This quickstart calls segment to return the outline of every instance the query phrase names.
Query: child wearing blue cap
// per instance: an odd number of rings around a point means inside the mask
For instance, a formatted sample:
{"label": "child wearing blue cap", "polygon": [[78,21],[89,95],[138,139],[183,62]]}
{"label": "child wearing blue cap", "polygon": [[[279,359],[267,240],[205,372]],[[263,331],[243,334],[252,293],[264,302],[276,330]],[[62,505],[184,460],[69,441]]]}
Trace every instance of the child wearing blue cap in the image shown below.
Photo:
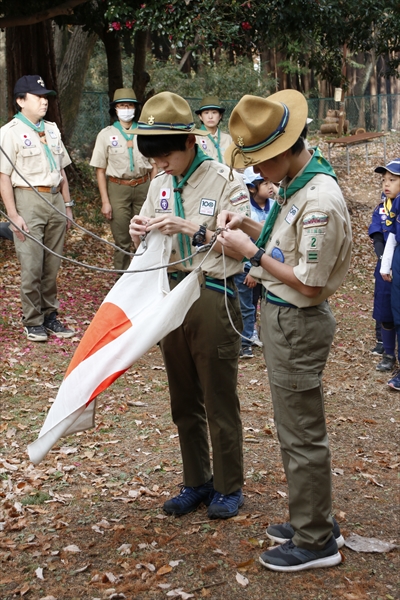
{"label": "child wearing blue cap", "polygon": [[[391,206],[386,221],[388,236],[384,252],[382,258],[382,262],[380,270],[382,277],[385,282],[391,282],[391,306],[397,341],[398,353],[398,359],[400,359],[399,351],[400,331],[400,220],[400,158],[396,158],[384,167],[377,167],[374,172],[383,173],[383,191],[386,197],[391,200]],[[400,391],[400,368],[389,381],[388,385],[393,389]]]}

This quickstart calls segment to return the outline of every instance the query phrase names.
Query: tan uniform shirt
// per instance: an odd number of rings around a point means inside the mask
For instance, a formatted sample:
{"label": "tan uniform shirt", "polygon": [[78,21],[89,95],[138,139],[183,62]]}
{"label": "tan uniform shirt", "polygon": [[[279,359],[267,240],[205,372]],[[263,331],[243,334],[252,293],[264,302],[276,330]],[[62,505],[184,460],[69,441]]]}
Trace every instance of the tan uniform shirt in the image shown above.
{"label": "tan uniform shirt", "polygon": [[295,275],[304,285],[322,287],[320,294],[315,298],[308,298],[299,292],[275,279],[266,271],[262,270],[262,283],[273,294],[300,308],[319,304],[333,294],[341,284],[348,270],[351,256],[352,235],[350,219],[345,201],[338,185],[332,177],[324,174],[318,174],[304,187],[291,196],[282,206],[269,241],[266,246],[266,253],[276,259],[293,267]]}
{"label": "tan uniform shirt", "polygon": [[1,152],[0,155],[0,172],[10,176],[13,187],[18,186],[28,187],[27,183],[18,175],[17,170],[27,179],[32,186],[58,186],[62,180],[61,171],[72,162],[61,140],[61,135],[56,123],[45,121],[45,138],[50,149],[57,167],[52,172],[45,150],[44,145],[38,133],[18,119],[14,118],[7,124],[0,129],[0,144],[13,163],[13,166]]}
{"label": "tan uniform shirt", "polygon": [[141,154],[138,149],[136,136],[133,137],[133,154],[134,170],[130,171],[130,162],[127,141],[120,131],[112,125],[105,128],[98,134],[89,166],[106,169],[106,175],[123,179],[134,179],[142,177],[147,174],[152,170],[152,166],[148,159]]}
{"label": "tan uniform shirt", "polygon": [[220,151],[223,163],[225,164],[224,158],[224,154],[229,145],[232,143],[232,139],[230,135],[222,131],[221,130],[217,130],[216,134],[212,135],[204,131],[204,136],[196,136],[196,142],[205,154],[212,157],[212,158],[217,161],[219,160],[218,155],[218,151],[216,146],[210,138],[211,136],[217,145],[218,142],[218,131],[220,132]]}
{"label": "tan uniform shirt", "polygon": [[[183,189],[181,196],[186,219],[199,225],[205,225],[210,231],[215,231],[217,227],[217,216],[223,209],[250,214],[249,199],[248,191],[240,176],[234,175],[234,180],[229,182],[229,168],[215,161],[204,161],[191,176]],[[140,214],[150,217],[160,216],[166,214],[175,215],[175,198],[173,187],[172,177],[162,172],[150,184],[147,198],[141,210]],[[223,255],[212,251],[203,264],[202,269],[209,276],[220,279],[224,277]],[[191,271],[197,267],[205,257],[205,253],[201,253],[192,258],[192,266],[186,259],[186,266],[180,264],[170,268],[169,271]],[[242,263],[230,257],[225,257],[227,278],[243,271]],[[181,259],[178,236],[174,234],[170,262]],[[196,250],[192,245],[192,253]]]}

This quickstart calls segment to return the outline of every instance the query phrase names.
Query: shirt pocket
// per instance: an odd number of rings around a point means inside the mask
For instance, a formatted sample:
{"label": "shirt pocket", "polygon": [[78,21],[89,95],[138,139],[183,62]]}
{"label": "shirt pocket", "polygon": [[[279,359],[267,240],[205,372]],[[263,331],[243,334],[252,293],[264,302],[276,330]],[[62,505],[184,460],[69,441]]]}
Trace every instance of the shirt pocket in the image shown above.
{"label": "shirt pocket", "polygon": [[62,169],[62,164],[64,156],[64,149],[60,146],[55,146],[50,148],[56,162],[59,171]]}
{"label": "shirt pocket", "polygon": [[21,148],[20,154],[21,164],[20,162],[21,170],[25,176],[29,176],[30,174],[34,174],[39,173],[43,171],[43,163],[39,156],[41,156],[41,151],[39,147],[31,147],[29,148]]}
{"label": "shirt pocket", "polygon": [[123,147],[116,147],[108,146],[108,160],[109,164],[119,171],[125,172],[126,171],[130,171],[129,166],[128,149]]}
{"label": "shirt pocket", "polygon": [[296,246],[296,240],[294,236],[286,234],[282,235],[277,234],[274,238],[271,246],[269,250],[270,256],[279,262],[286,263],[292,266],[295,266]]}

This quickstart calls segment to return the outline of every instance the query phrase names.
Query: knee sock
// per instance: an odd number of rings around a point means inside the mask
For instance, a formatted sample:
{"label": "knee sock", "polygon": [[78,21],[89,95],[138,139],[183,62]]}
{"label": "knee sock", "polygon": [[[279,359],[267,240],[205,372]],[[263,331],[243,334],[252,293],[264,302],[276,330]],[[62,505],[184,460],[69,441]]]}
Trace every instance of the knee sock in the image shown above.
{"label": "knee sock", "polygon": [[396,332],[395,328],[390,329],[386,329],[382,326],[381,330],[384,352],[389,355],[394,356],[395,354]]}

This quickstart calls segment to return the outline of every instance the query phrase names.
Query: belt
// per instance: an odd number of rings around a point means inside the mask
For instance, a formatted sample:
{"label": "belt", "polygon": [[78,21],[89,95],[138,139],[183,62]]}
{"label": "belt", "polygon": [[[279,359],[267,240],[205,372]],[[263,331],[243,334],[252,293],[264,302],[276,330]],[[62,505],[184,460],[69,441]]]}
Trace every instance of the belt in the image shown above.
{"label": "belt", "polygon": [[124,185],[134,187],[138,185],[140,185],[148,181],[149,177],[148,173],[144,176],[136,179],[130,179],[130,180],[109,176],[108,178],[110,182],[115,183],[119,185]]}
{"label": "belt", "polygon": [[269,291],[263,286],[262,292],[262,296],[266,302],[283,307],[288,308],[299,308],[294,305],[287,302],[281,298]]}
{"label": "belt", "polygon": [[[236,298],[236,290],[229,287],[228,284],[225,288],[225,281],[220,279],[213,278],[205,275],[205,288],[224,294],[226,289],[227,295],[232,298]],[[181,282],[190,272],[176,272],[168,273],[169,278],[175,281]],[[229,281],[230,277],[226,280]]]}
{"label": "belt", "polygon": [[[51,186],[53,187],[45,186],[34,186],[34,189],[41,193],[47,193],[56,194],[60,192],[60,186]],[[17,188],[21,189],[30,190],[31,188],[30,187],[22,186],[14,186]]]}

